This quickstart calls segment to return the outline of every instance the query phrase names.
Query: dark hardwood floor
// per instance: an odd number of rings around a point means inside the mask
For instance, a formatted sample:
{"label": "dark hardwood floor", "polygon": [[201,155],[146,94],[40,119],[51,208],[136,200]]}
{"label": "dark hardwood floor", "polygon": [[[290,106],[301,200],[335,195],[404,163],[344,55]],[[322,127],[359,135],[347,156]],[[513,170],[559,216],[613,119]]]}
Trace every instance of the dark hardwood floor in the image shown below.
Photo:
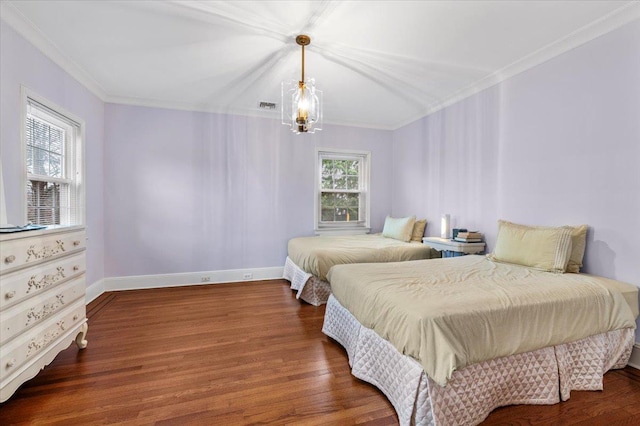
{"label": "dark hardwood floor", "polygon": [[[286,281],[280,280],[105,293],[88,306],[89,329],[87,349],[80,351],[73,345],[62,353],[36,377],[22,386],[11,399],[0,405],[0,424],[40,424],[81,425],[100,424],[161,425],[212,424],[231,425],[254,424],[356,424],[397,425],[395,411],[384,395],[374,387],[351,376],[345,350],[321,333],[324,307],[314,307],[296,300]],[[640,371],[628,368],[606,373],[603,392],[573,392],[570,401],[551,406],[514,406],[496,409],[484,423],[488,425],[640,425]]]}

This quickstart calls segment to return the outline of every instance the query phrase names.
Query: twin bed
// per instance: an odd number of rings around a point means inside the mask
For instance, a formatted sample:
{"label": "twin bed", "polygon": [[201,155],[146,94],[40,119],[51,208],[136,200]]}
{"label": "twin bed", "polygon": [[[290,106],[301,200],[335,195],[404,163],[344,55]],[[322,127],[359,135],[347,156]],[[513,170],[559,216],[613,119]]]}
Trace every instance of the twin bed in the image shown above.
{"label": "twin bed", "polygon": [[332,266],[345,264],[399,262],[439,257],[438,253],[422,243],[422,239],[427,224],[425,220],[416,220],[415,215],[404,218],[386,218],[382,233],[358,235],[300,237],[291,239],[288,243],[288,253],[285,263],[283,277],[291,282],[291,288],[296,291],[297,298],[316,306],[326,303],[332,290],[327,280],[327,275]]}
{"label": "twin bed", "polygon": [[637,288],[615,281],[583,274],[553,274],[515,265],[496,263],[483,256],[471,255],[463,257],[410,262],[399,264],[335,266],[328,276],[333,289],[326,308],[323,332],[346,348],[353,375],[381,389],[396,409],[401,425],[423,425],[476,424],[484,420],[495,407],[514,404],[553,404],[568,399],[571,390],[602,390],[602,376],[608,369],[624,367],[629,359],[634,339],[635,318],[638,314]]}
{"label": "twin bed", "polygon": [[569,398],[571,390],[602,390],[602,375],[611,368],[622,368],[627,364],[634,342],[635,319],[638,315],[638,289],[630,284],[577,272],[582,264],[586,226],[553,228],[527,227],[500,221],[495,250],[491,256],[471,256],[403,262],[334,265],[325,275],[331,285],[325,315],[323,332],[345,347],[353,375],[375,385],[389,398],[397,413],[401,425],[479,424],[496,407],[514,404],[553,404]]}

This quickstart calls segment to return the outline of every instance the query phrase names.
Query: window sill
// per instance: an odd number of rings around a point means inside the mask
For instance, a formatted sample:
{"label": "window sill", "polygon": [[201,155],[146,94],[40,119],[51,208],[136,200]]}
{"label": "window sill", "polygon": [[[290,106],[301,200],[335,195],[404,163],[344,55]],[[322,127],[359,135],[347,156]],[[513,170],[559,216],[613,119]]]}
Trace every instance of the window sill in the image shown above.
{"label": "window sill", "polygon": [[326,228],[316,229],[315,232],[316,235],[330,236],[345,235],[361,235],[370,233],[371,228],[366,227],[359,227],[357,228]]}

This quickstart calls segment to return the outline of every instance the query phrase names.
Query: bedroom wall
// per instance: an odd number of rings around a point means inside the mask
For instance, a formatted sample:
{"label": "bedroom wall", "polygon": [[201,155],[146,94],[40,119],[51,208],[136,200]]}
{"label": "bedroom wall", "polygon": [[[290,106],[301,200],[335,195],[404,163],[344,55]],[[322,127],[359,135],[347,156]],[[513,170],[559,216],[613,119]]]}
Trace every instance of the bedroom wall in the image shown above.
{"label": "bedroom wall", "polygon": [[290,237],[313,234],[313,175],[315,146],[372,151],[371,223],[373,231],[381,231],[385,216],[391,211],[391,131],[325,125],[325,130],[314,135],[294,135],[276,120],[129,106],[104,103],[0,19],[0,124],[2,167],[9,220],[21,224],[20,203],[23,196],[20,180],[22,163],[20,143],[20,84],[86,120],[87,258],[87,287],[96,284],[94,293],[103,289],[102,280],[110,277],[282,266],[286,255],[286,242]]}
{"label": "bedroom wall", "polygon": [[640,227],[640,72],[640,22],[637,20],[505,81],[498,85],[393,132],[394,154],[393,215],[403,215],[419,211],[435,225],[427,228],[428,235],[439,235],[439,214],[451,213],[454,225],[477,229],[486,233],[489,250],[494,246],[497,219],[540,225],[589,224],[584,271],[621,280],[640,286],[640,250],[635,234]]}
{"label": "bedroom wall", "polygon": [[372,228],[380,232],[385,216],[391,211],[391,131],[325,125],[325,129],[314,134],[294,135],[276,119],[242,117],[230,115],[108,104],[105,109],[105,158],[106,276],[112,277],[284,266],[288,238],[313,234],[314,177],[315,147],[366,150],[372,152],[371,185]]}
{"label": "bedroom wall", "polygon": [[104,279],[104,261],[103,166],[103,131],[104,103],[21,36],[2,20],[0,20],[0,151],[2,158],[2,171],[4,180],[7,214],[10,223],[24,224],[25,218],[21,216],[21,204],[24,198],[24,189],[21,183],[23,164],[20,136],[21,84],[86,121],[85,151],[87,250],[87,286]]}

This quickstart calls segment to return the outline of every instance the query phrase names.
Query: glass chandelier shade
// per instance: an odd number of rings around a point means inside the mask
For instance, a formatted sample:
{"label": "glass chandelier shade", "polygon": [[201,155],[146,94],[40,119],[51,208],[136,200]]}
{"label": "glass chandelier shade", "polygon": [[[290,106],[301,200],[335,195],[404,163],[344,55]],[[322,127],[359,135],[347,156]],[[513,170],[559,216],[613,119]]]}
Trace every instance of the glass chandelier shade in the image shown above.
{"label": "glass chandelier shade", "polygon": [[302,77],[299,81],[293,80],[282,83],[282,97],[281,101],[282,109],[282,124],[289,125],[292,131],[297,134],[304,133],[313,133],[317,130],[322,130],[322,92],[316,89],[314,79],[304,79],[304,47],[310,43],[310,38],[304,35],[300,35],[296,38],[296,42],[302,47]]}

